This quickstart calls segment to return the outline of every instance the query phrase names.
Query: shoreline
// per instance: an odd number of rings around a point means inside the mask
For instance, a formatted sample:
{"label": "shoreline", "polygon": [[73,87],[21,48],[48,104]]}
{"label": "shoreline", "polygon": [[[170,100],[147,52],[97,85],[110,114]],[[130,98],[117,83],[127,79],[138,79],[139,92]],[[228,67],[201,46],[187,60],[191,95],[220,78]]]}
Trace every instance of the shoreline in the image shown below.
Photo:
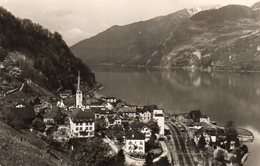
{"label": "shoreline", "polygon": [[[197,68],[199,67],[193,67],[195,68],[185,66],[179,67],[172,67],[156,66],[152,66],[136,65],[132,65],[108,64],[95,64],[91,65],[88,65],[91,67],[106,67],[123,68],[127,68],[144,69],[148,70],[151,69],[159,69],[168,70],[179,69],[191,71],[198,71],[211,73],[214,72],[220,72],[237,73],[260,73],[260,70],[249,70],[231,69],[211,69],[211,71],[207,71],[207,69]],[[92,69],[93,71],[93,68]]]}

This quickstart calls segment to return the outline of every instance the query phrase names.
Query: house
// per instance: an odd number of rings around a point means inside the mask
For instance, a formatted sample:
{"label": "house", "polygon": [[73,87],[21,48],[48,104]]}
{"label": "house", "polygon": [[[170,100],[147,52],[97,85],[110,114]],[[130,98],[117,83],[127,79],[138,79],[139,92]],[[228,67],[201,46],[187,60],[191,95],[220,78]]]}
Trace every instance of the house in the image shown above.
{"label": "house", "polygon": [[112,116],[107,116],[105,119],[106,125],[109,127],[115,125],[121,125],[122,123],[122,121],[120,117],[116,115]]}
{"label": "house", "polygon": [[66,107],[63,100],[62,99],[57,102],[57,107],[64,108]]}
{"label": "house", "polygon": [[200,122],[204,123],[202,122],[207,123],[211,123],[211,121],[209,117],[207,115],[203,114],[202,114],[200,118]]}
{"label": "house", "polygon": [[91,108],[106,108],[106,106],[104,102],[105,101],[97,101],[95,102],[91,102],[90,107]]}
{"label": "house", "polygon": [[164,130],[165,126],[164,122],[165,124],[164,120],[165,121],[164,117],[163,110],[153,110],[153,120],[157,121],[160,131],[159,129],[159,135],[164,135]]}
{"label": "house", "polygon": [[129,133],[126,135],[125,144],[125,152],[129,154],[138,154],[142,155],[145,154],[145,135],[143,133],[139,133],[135,132],[137,133]]}
{"label": "house", "polygon": [[200,118],[202,117],[202,114],[200,110],[193,110],[192,112],[191,110],[187,117],[189,119],[193,120],[195,122],[200,122]]}
{"label": "house", "polygon": [[136,107],[124,106],[120,108],[119,108],[118,112],[121,114],[122,114],[123,117],[130,118],[132,119],[137,117],[137,114]]}
{"label": "house", "polygon": [[139,120],[145,123],[147,123],[152,120],[152,111],[150,110],[145,109],[147,110],[145,110],[143,109],[138,111],[139,117],[140,119]]}
{"label": "house", "polygon": [[54,108],[46,110],[42,116],[43,116],[43,122],[47,125],[54,125],[55,123],[55,119],[57,115],[59,110],[58,109],[57,107]]}
{"label": "house", "polygon": [[109,103],[113,105],[113,107],[117,107],[116,106],[119,101],[117,98],[113,97],[102,97],[102,100],[107,101],[105,102]]}
{"label": "house", "polygon": [[144,126],[140,129],[138,130],[145,135],[145,142],[149,141],[151,137],[152,133],[152,131],[148,126]]}
{"label": "house", "polygon": [[70,115],[69,119],[70,123],[70,128],[71,132],[75,138],[83,138],[94,137],[95,125],[95,116],[94,112],[91,111],[86,109],[85,110],[79,109],[81,108],[76,108]]}
{"label": "house", "polygon": [[212,146],[215,145],[220,144],[220,143],[225,141],[225,134],[224,129],[220,128],[202,128],[194,132],[194,140],[197,145],[199,141],[201,136],[203,135],[207,144]]}
{"label": "house", "polygon": [[116,115],[115,114],[114,111],[110,110],[109,110],[106,108],[91,108],[92,112],[96,113],[95,114],[95,119],[104,119],[108,117],[112,117]]}

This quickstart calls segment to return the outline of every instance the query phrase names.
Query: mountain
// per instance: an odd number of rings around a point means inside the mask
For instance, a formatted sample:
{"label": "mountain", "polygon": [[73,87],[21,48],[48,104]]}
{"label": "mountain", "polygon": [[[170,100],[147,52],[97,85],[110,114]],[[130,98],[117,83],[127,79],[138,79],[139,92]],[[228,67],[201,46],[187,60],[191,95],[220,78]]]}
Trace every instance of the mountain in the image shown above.
{"label": "mountain", "polygon": [[103,32],[95,36],[80,42],[71,47],[72,52],[86,63],[97,64],[114,64],[165,67],[198,67],[204,69],[208,68],[211,69],[253,70],[260,70],[260,53],[259,36],[260,20],[255,9],[256,8],[238,5],[230,5],[221,7],[215,6],[213,9],[203,10],[199,8],[191,9],[185,9],[166,16],[159,17],[146,21],[139,22],[123,26],[114,26]]}
{"label": "mountain", "polygon": [[192,16],[197,13],[202,11],[214,9],[217,9],[223,6],[219,5],[209,5],[207,6],[195,7],[188,9],[187,9],[190,15]]}
{"label": "mountain", "polygon": [[52,33],[48,30],[28,19],[21,19],[14,16],[2,7],[0,9],[0,63],[5,67],[5,71],[20,80],[31,80],[44,87],[50,90],[73,88],[74,82],[75,84],[78,70],[81,70],[82,80],[87,86],[92,87],[95,83],[95,79],[94,75],[89,68],[73,55],[60,34],[56,32]]}
{"label": "mountain", "polygon": [[145,64],[147,60],[152,53],[151,51],[167,38],[175,28],[176,30],[180,24],[190,18],[189,12],[185,9],[169,15],[168,16],[158,17],[147,21],[143,21],[131,24],[124,26],[114,26],[99,34],[98,35],[82,41],[78,43],[71,47],[72,52],[78,57],[84,61],[93,64],[105,63],[109,63],[138,64]]}

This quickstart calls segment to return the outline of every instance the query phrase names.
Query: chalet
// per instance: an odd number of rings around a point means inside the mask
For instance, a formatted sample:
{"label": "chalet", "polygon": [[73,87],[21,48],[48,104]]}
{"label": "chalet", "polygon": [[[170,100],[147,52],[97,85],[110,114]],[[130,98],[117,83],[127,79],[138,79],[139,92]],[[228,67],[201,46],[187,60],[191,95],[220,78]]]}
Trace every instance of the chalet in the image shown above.
{"label": "chalet", "polygon": [[142,155],[145,154],[145,135],[142,133],[130,133],[126,135],[125,146],[125,152],[129,154],[138,154]]}
{"label": "chalet", "polygon": [[140,129],[138,130],[145,135],[145,140],[146,142],[150,140],[152,134],[152,130],[147,126],[144,126]]}
{"label": "chalet", "polygon": [[70,123],[70,128],[71,132],[75,138],[83,138],[94,137],[95,125],[95,116],[93,112],[89,110],[83,110],[79,108],[76,108],[70,115],[69,119]]}
{"label": "chalet", "polygon": [[160,131],[159,129],[159,135],[164,135],[164,128],[165,126],[164,121],[165,121],[164,117],[163,110],[153,110],[153,120],[156,121],[157,121]]}

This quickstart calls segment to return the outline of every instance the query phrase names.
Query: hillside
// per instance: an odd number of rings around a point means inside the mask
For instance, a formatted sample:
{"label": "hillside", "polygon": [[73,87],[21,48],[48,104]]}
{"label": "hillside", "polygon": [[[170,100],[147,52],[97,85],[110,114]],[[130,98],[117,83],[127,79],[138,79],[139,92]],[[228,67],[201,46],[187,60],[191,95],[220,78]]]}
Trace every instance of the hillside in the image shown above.
{"label": "hillside", "polygon": [[22,81],[29,79],[50,90],[56,90],[60,88],[64,89],[69,88],[73,88],[78,70],[80,70],[84,83],[90,87],[92,87],[95,83],[95,79],[94,75],[89,68],[73,55],[60,34],[56,32],[52,33],[38,24],[33,23],[28,19],[23,19],[17,18],[3,8],[1,6],[0,11],[0,62],[4,65],[5,71],[13,75]]}
{"label": "hillside", "polygon": [[82,59],[84,62],[88,62],[94,64],[104,63],[123,64],[145,64],[147,60],[152,53],[152,49],[156,47],[167,38],[170,34],[175,29],[183,22],[187,20],[191,16],[187,10],[182,10],[175,13],[171,14],[167,16],[159,17],[146,21],[142,21],[124,26],[114,26],[103,32],[91,38],[82,41],[78,43],[71,47],[72,52],[78,57]]}
{"label": "hillside", "polygon": [[260,28],[260,21],[256,4],[251,8],[246,6],[236,5],[229,5],[224,7],[201,11],[197,10],[191,14],[192,10],[182,10],[167,16],[158,17],[153,19],[124,26],[115,26],[91,38],[82,41],[71,47],[72,52],[86,63],[90,62],[93,64],[114,64],[169,67],[198,67],[204,69],[210,69],[245,70],[260,70],[260,45],[258,45],[260,38],[258,29]]}

